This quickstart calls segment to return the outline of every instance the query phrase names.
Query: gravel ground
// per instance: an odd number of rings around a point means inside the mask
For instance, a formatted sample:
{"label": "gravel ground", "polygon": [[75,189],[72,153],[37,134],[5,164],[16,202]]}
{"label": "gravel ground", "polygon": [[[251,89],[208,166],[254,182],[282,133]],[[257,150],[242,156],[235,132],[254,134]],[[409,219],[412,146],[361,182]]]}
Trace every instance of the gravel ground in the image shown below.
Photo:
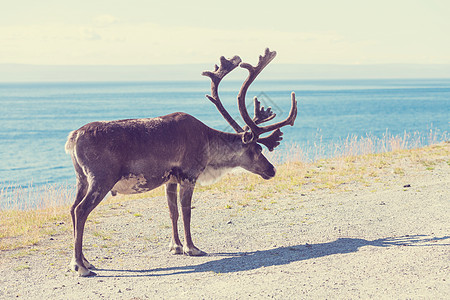
{"label": "gravel ground", "polygon": [[243,299],[250,298],[301,299],[322,298],[341,299],[366,298],[415,299],[447,299],[450,294],[450,195],[450,168],[447,158],[429,170],[412,165],[403,166],[404,176],[393,173],[381,181],[348,184],[344,191],[321,189],[315,190],[307,186],[294,192],[278,193],[273,198],[239,205],[239,193],[222,194],[207,192],[195,194],[192,224],[193,239],[196,246],[209,253],[204,257],[191,257],[169,254],[168,247],[171,231],[168,210],[165,199],[160,197],[101,205],[87,224],[84,247],[86,256],[97,268],[97,277],[81,278],[68,267],[72,253],[72,239],[70,234],[51,237],[31,248],[0,252],[0,299],[7,299],[171,299],[178,298],[209,299]]}

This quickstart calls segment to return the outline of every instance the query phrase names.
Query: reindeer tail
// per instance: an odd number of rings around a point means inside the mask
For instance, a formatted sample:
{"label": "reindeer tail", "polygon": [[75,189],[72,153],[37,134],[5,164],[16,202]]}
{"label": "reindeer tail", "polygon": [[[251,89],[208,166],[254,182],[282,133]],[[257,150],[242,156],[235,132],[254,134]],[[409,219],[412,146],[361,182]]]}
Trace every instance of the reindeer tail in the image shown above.
{"label": "reindeer tail", "polygon": [[67,141],[65,145],[65,150],[67,154],[71,154],[73,152],[78,136],[78,131],[76,130],[71,132],[70,133],[68,136]]}

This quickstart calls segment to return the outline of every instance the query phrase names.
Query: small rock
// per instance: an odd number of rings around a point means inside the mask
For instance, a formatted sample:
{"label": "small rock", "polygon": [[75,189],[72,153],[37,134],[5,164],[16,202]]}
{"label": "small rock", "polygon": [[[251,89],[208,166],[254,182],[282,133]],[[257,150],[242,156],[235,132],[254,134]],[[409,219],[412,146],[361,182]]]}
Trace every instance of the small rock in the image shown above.
{"label": "small rock", "polygon": [[228,224],[233,224],[231,220],[226,223]]}

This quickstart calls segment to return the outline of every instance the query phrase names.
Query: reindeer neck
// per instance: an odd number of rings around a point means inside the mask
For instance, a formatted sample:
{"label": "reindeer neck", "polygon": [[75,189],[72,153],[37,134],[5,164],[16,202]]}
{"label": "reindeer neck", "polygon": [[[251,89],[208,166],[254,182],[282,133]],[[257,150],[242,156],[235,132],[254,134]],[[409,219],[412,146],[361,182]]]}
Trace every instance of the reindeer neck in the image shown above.
{"label": "reindeer neck", "polygon": [[228,166],[232,168],[239,166],[239,158],[241,155],[243,150],[242,143],[241,135],[234,133],[230,133],[214,130],[209,140],[210,160],[210,165],[220,167]]}

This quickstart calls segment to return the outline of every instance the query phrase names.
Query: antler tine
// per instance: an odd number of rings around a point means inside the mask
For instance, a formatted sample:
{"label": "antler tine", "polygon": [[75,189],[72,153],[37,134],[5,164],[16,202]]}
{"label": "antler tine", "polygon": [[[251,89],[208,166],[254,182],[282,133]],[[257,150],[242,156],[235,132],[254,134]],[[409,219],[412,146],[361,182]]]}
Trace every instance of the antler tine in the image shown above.
{"label": "antler tine", "polygon": [[276,115],[273,111],[272,113],[271,107],[268,107],[265,111],[264,107],[261,107],[260,102],[257,98],[258,97],[254,97],[254,116],[253,120],[255,124],[259,124],[272,120]]}
{"label": "antler tine", "polygon": [[293,126],[297,115],[297,103],[294,92],[292,92],[291,95],[291,107],[290,112],[287,118],[284,120],[280,122],[273,124],[261,127],[258,127],[259,133],[260,134],[261,134],[275,130],[287,125],[289,125]]}
{"label": "antler tine", "polygon": [[209,100],[214,103],[217,108],[222,115],[234,130],[238,133],[240,133],[244,131],[240,126],[230,115],[226,110],[222,104],[219,97],[218,92],[218,87],[220,82],[226,75],[237,67],[241,62],[240,56],[235,56],[230,59],[226,59],[223,55],[220,58],[220,67],[215,65],[215,71],[206,71],[202,72],[203,77],[204,76],[210,77],[211,81],[211,95],[205,95]]}
{"label": "antler tine", "polygon": [[266,48],[264,56],[259,56],[259,61],[256,67],[254,67],[247,63],[241,63],[240,66],[248,70],[249,74],[246,80],[242,86],[238,95],[238,104],[240,113],[244,121],[250,129],[254,135],[253,141],[260,133],[259,127],[255,123],[250,117],[246,108],[245,103],[245,97],[248,89],[251,84],[256,78],[263,69],[274,59],[276,55],[276,51],[270,51],[269,48]]}
{"label": "antler tine", "polygon": [[[271,120],[277,115],[271,110],[271,106],[266,109],[263,107],[261,107],[261,104],[257,97],[254,97],[254,115],[253,119],[252,119],[255,124],[260,124]],[[250,128],[246,124],[243,128],[245,132],[246,131]]]}

